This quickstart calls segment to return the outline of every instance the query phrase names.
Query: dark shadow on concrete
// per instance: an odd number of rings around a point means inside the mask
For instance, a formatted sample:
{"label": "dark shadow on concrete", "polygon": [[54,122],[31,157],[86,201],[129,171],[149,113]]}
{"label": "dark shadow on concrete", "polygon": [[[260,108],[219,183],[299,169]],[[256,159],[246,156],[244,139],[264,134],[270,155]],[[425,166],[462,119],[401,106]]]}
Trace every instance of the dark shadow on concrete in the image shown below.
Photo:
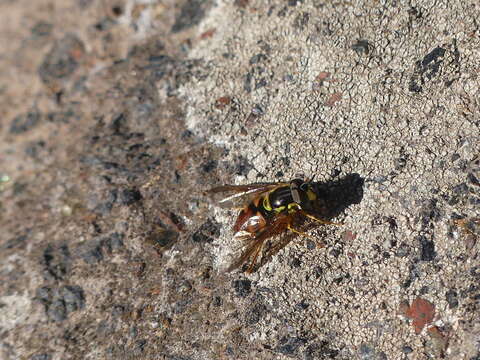
{"label": "dark shadow on concrete", "polygon": [[353,204],[357,204],[360,203],[363,197],[363,191],[364,179],[359,174],[353,173],[337,180],[324,182],[314,182],[313,186],[319,197],[319,201],[315,205],[315,210],[322,219],[331,219],[338,216],[347,208]]}

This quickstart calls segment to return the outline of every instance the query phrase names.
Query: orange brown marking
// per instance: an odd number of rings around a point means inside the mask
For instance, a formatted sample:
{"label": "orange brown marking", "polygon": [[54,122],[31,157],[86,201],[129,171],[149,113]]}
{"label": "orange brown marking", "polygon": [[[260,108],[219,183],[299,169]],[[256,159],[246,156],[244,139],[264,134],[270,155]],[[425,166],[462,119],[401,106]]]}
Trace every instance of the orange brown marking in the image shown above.
{"label": "orange brown marking", "polygon": [[257,208],[259,207],[261,200],[263,204],[263,197],[258,197],[256,198],[252,201],[253,205]]}
{"label": "orange brown marking", "polygon": [[267,225],[266,220],[263,215],[259,212],[256,212],[255,216],[254,214],[254,219],[250,218],[246,223],[246,225],[245,230],[250,233],[254,234],[262,230]]}
{"label": "orange brown marking", "polygon": [[240,211],[234,226],[233,229],[235,233],[239,231],[248,220],[251,216],[253,216],[255,209],[254,209],[249,205]]}

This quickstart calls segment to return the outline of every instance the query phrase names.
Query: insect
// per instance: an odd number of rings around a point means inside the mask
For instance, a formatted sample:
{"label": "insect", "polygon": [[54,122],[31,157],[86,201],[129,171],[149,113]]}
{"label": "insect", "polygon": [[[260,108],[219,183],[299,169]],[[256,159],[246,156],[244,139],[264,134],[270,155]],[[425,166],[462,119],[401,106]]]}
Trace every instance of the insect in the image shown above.
{"label": "insect", "polygon": [[[264,250],[267,240],[288,231],[308,238],[312,237],[296,228],[308,219],[321,224],[342,225],[318,217],[321,198],[315,189],[311,180],[294,179],[289,182],[263,183],[257,183],[245,185],[225,185],[216,187],[210,190],[211,193],[227,193],[228,195],[219,201],[219,205],[239,207],[240,211],[233,228],[235,233],[234,238],[243,241],[243,252],[230,266],[227,270],[228,272],[248,263],[247,273],[255,272],[257,260],[262,251],[266,251],[266,258],[276,253],[288,244],[289,240],[285,242],[280,239],[271,243],[269,249]],[[240,207],[236,206],[241,203]]]}

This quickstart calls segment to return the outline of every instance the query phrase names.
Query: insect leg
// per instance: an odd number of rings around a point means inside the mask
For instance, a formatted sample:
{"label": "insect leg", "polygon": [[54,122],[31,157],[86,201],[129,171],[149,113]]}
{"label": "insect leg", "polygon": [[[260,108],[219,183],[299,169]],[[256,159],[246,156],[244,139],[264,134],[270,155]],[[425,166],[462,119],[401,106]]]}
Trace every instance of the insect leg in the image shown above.
{"label": "insect leg", "polygon": [[342,223],[337,223],[326,220],[320,219],[304,211],[301,211],[301,214],[306,217],[322,224],[329,225],[334,225],[338,226],[345,225]]}
{"label": "insect leg", "polygon": [[292,227],[290,223],[289,223],[287,227],[287,229],[291,231],[296,234],[303,236],[312,240],[315,241],[316,239],[309,235],[296,229]]}
{"label": "insect leg", "polygon": [[325,243],[321,240],[317,238],[315,238],[303,232],[299,231],[295,229],[289,225],[287,228],[288,229],[293,232],[297,234],[305,237],[315,242],[320,248],[325,247]]}

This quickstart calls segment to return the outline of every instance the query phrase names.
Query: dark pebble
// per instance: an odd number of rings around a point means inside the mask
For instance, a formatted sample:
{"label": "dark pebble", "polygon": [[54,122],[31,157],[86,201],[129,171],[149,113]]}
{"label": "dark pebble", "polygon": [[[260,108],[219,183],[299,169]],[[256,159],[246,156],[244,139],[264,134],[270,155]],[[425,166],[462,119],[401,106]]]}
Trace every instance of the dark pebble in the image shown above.
{"label": "dark pebble", "polygon": [[111,122],[110,127],[115,135],[120,135],[125,133],[129,130],[127,125],[128,121],[126,116],[125,113],[119,113],[121,114],[116,114],[113,118]]}
{"label": "dark pebble", "polygon": [[53,28],[52,24],[41,21],[38,21],[31,29],[31,34],[39,37],[43,37],[47,36],[51,34]]}
{"label": "dark pebble", "polygon": [[231,355],[232,357],[235,353],[232,347],[230,346],[226,346],[225,350],[225,354],[226,354],[231,357]]}
{"label": "dark pebble", "polygon": [[331,248],[329,255],[335,258],[337,258],[341,255],[342,251],[341,249],[337,248],[333,248],[332,250]]}
{"label": "dark pebble", "polygon": [[401,353],[408,354],[409,354],[413,352],[413,349],[409,346],[403,346],[401,350],[403,352]]}
{"label": "dark pebble", "polygon": [[110,17],[106,17],[104,18],[94,25],[94,28],[98,31],[107,31],[109,30],[117,24],[117,22],[111,18]]}
{"label": "dark pebble", "polygon": [[365,40],[361,39],[363,40],[357,40],[357,42],[352,45],[351,48],[359,55],[364,55],[362,54],[368,55],[372,47],[372,45],[367,41],[369,40]]}
{"label": "dark pebble", "polygon": [[375,360],[376,354],[375,350],[370,346],[366,344],[361,344],[359,351],[360,359],[365,360]]}
{"label": "dark pebble", "polygon": [[302,310],[306,310],[309,306],[309,304],[304,300],[303,300],[297,304],[296,305],[297,308]]}
{"label": "dark pebble", "polygon": [[112,13],[116,16],[121,16],[123,14],[123,10],[121,6],[117,5],[112,7]]}
{"label": "dark pebble", "polygon": [[62,245],[58,248],[51,245],[48,245],[43,253],[42,261],[41,261],[44,266],[44,277],[48,280],[60,280],[64,278],[67,274],[70,268],[70,261],[71,263],[70,253],[67,245]]}
{"label": "dark pebble", "polygon": [[154,244],[163,248],[168,248],[172,246],[175,243],[179,236],[179,233],[175,231],[167,229],[161,232],[156,234],[157,235],[153,238]]}
{"label": "dark pebble", "polygon": [[40,156],[42,152],[45,148],[46,143],[42,140],[38,140],[40,141],[36,141],[28,142],[25,148],[25,152],[27,156],[34,158],[32,159],[40,160]]}
{"label": "dark pebble", "polygon": [[104,216],[108,215],[113,207],[113,206],[117,199],[118,195],[118,190],[114,189],[108,192],[107,192],[104,198],[105,201],[99,203],[94,207],[93,211],[98,214]]}
{"label": "dark pebble", "polygon": [[339,352],[338,350],[332,349],[329,346],[328,342],[324,341],[319,344],[312,344],[306,347],[304,354],[304,360],[329,359],[336,359]]}
{"label": "dark pebble", "polygon": [[459,159],[460,159],[461,156],[457,153],[453,153],[455,154],[452,154],[451,158],[451,162],[453,162]]}
{"label": "dark pebble", "polygon": [[17,181],[13,183],[13,192],[14,196],[17,196],[23,193],[28,187],[28,185],[29,184],[18,181]]}
{"label": "dark pebble", "polygon": [[314,250],[316,247],[316,242],[312,240],[308,239],[306,241],[306,246],[308,250]]}
{"label": "dark pebble", "polygon": [[213,303],[214,306],[219,307],[223,304],[222,298],[219,296],[215,296],[212,303]]}
{"label": "dark pebble", "polygon": [[405,257],[409,255],[410,251],[410,247],[409,245],[405,243],[401,243],[395,253],[396,256],[399,257]]}
{"label": "dark pebble", "polygon": [[295,354],[299,347],[306,344],[306,339],[295,337],[291,338],[285,337],[280,340],[280,341],[275,350],[276,351],[285,355],[291,355]]}
{"label": "dark pebble", "polygon": [[209,160],[204,163],[200,165],[201,171],[204,173],[208,173],[216,169],[218,165],[217,161],[215,160]]}
{"label": "dark pebble", "polygon": [[41,119],[41,114],[37,112],[30,112],[23,114],[19,115],[13,119],[10,126],[10,130],[9,130],[11,134],[19,134],[24,133],[32,129],[38,125]]}
{"label": "dark pebble", "polygon": [[59,295],[63,300],[66,310],[67,314],[74,311],[81,309],[85,306],[85,298],[83,290],[80,286],[64,286],[59,289]]}
{"label": "dark pebble", "polygon": [[262,304],[258,304],[254,306],[246,313],[245,320],[248,325],[253,325],[257,324],[267,311],[267,307]]}
{"label": "dark pebble", "polygon": [[98,324],[97,326],[96,333],[97,336],[101,336],[103,337],[107,336],[107,337],[112,335],[115,331],[112,322],[105,320],[101,320]]}
{"label": "dark pebble", "polygon": [[480,198],[472,196],[472,197],[469,198],[469,204],[474,206],[476,207],[480,206]]}
{"label": "dark pebble", "polygon": [[242,157],[244,156],[240,156],[234,160],[234,165],[235,163],[234,169],[234,173],[238,175],[247,175],[250,170],[254,168],[253,167],[246,157]]}
{"label": "dark pebble", "polygon": [[405,280],[401,285],[402,288],[406,289],[410,287],[412,283],[413,279],[411,278],[409,278]]}
{"label": "dark pebble", "polygon": [[106,248],[108,252],[113,252],[111,251],[117,250],[124,246],[123,239],[125,234],[121,233],[115,232],[101,239],[100,242],[102,247]]}
{"label": "dark pebble", "polygon": [[428,286],[422,286],[419,291],[419,294],[422,295],[428,294],[430,290]]}
{"label": "dark pebble", "polygon": [[480,266],[475,266],[470,269],[470,275],[477,279],[478,280],[480,280]]}
{"label": "dark pebble", "polygon": [[40,301],[44,305],[47,317],[53,321],[62,321],[66,319],[69,313],[80,309],[85,306],[85,296],[82,288],[78,286],[73,285],[71,286],[63,286],[57,289],[53,289],[47,286],[41,287],[36,290],[36,300]]}
{"label": "dark pebble", "polygon": [[284,6],[277,14],[278,17],[285,17],[287,13],[288,9],[287,6]]}
{"label": "dark pebble", "polygon": [[134,188],[130,189],[124,189],[120,194],[119,200],[120,204],[125,205],[131,205],[141,200],[142,200],[142,196],[139,190],[137,189]]}
{"label": "dark pebble", "polygon": [[130,337],[134,338],[138,336],[138,328],[136,326],[132,326],[129,331],[129,333]]}
{"label": "dark pebble", "polygon": [[8,249],[21,247],[24,246],[27,239],[27,235],[19,235],[9,240],[4,244],[0,247],[0,248],[4,249]]}
{"label": "dark pebble", "polygon": [[460,183],[452,188],[452,192],[458,195],[462,195],[467,194],[469,193],[469,189],[467,184],[465,183]]}
{"label": "dark pebble", "polygon": [[190,130],[186,130],[182,132],[181,137],[183,139],[188,139],[193,137],[194,133]]}
{"label": "dark pebble", "polygon": [[208,219],[205,223],[201,225],[197,231],[193,233],[192,237],[192,241],[199,243],[210,243],[214,241],[214,239],[220,235],[220,224],[212,219]]}
{"label": "dark pebble", "polygon": [[141,340],[137,340],[135,345],[136,349],[140,351],[141,352],[143,352],[147,343],[147,340],[143,339],[139,339]]}
{"label": "dark pebble", "polygon": [[185,312],[190,305],[191,305],[192,301],[191,299],[184,299],[175,303],[174,307],[173,308],[173,312],[176,314],[181,314]]}
{"label": "dark pebble", "polygon": [[50,354],[44,353],[42,354],[36,354],[31,356],[30,359],[31,360],[51,360],[52,358]]}
{"label": "dark pebble", "polygon": [[184,280],[180,282],[177,287],[177,292],[180,293],[186,293],[192,290],[192,286],[188,280]]}
{"label": "dark pebble", "polygon": [[388,360],[388,359],[387,355],[383,352],[379,352],[379,354],[378,352],[375,360]]}
{"label": "dark pebble", "polygon": [[199,24],[205,15],[205,11],[202,5],[206,2],[203,0],[187,0],[182,7],[178,15],[172,28],[172,32],[175,33],[179,32]]}
{"label": "dark pebble", "polygon": [[251,72],[249,72],[245,75],[244,80],[244,90],[249,93],[251,92],[251,84],[253,76]]}
{"label": "dark pebble", "polygon": [[122,316],[125,312],[125,306],[117,304],[118,305],[114,305],[112,309],[112,314],[114,317],[118,317]]}
{"label": "dark pebble", "polygon": [[43,61],[38,70],[39,75],[43,82],[48,84],[53,80],[67,78],[72,75],[77,68],[79,57],[84,54],[85,50],[83,42],[76,36],[72,34],[68,34],[57,42],[49,52],[45,56]]}
{"label": "dark pebble", "polygon": [[263,78],[259,79],[259,80],[255,82],[255,90],[256,90],[263,87],[267,86],[267,84],[268,84],[266,79],[264,78]]}
{"label": "dark pebble", "polygon": [[310,17],[309,13],[305,12],[298,14],[293,23],[294,27],[298,28],[299,29],[304,29],[305,27],[308,23],[310,19]]}
{"label": "dark pebble", "polygon": [[65,304],[62,299],[56,299],[49,305],[47,311],[47,315],[52,321],[56,321],[59,322],[65,320],[67,317],[67,312]]}
{"label": "dark pebble", "polygon": [[421,254],[420,256],[422,261],[431,261],[436,257],[435,246],[433,240],[429,240],[425,237],[421,235],[418,239],[419,243],[420,241],[421,250]]}
{"label": "dark pebble", "polygon": [[345,278],[342,276],[340,276],[332,280],[333,282],[334,283],[338,285],[340,285]]}
{"label": "dark pebble", "polygon": [[94,264],[98,263],[104,259],[102,248],[100,241],[96,240],[92,240],[85,244],[80,247],[81,255],[80,255],[83,260],[88,264]]}
{"label": "dark pebble", "polygon": [[291,266],[294,268],[299,268],[301,266],[301,262],[298,258],[294,258],[291,262]]}
{"label": "dark pebble", "polygon": [[71,119],[75,117],[75,112],[72,110],[69,110],[65,111],[51,112],[46,115],[46,119],[50,122],[58,124],[65,124],[69,123]]}
{"label": "dark pebble", "polygon": [[37,288],[36,293],[36,299],[43,303],[43,304],[47,306],[51,303],[53,295],[53,292],[51,288],[46,286],[42,287]]}
{"label": "dark pebble", "polygon": [[470,183],[476,186],[480,186],[480,182],[477,178],[473,173],[468,173],[467,175],[467,179],[468,179]]}
{"label": "dark pebble", "polygon": [[233,281],[233,287],[237,295],[241,297],[245,297],[250,294],[251,290],[251,281],[247,279],[242,279],[244,280],[237,280]]}
{"label": "dark pebble", "polygon": [[262,52],[251,57],[249,61],[250,65],[253,65],[258,63],[267,59],[267,56],[264,54]]}

